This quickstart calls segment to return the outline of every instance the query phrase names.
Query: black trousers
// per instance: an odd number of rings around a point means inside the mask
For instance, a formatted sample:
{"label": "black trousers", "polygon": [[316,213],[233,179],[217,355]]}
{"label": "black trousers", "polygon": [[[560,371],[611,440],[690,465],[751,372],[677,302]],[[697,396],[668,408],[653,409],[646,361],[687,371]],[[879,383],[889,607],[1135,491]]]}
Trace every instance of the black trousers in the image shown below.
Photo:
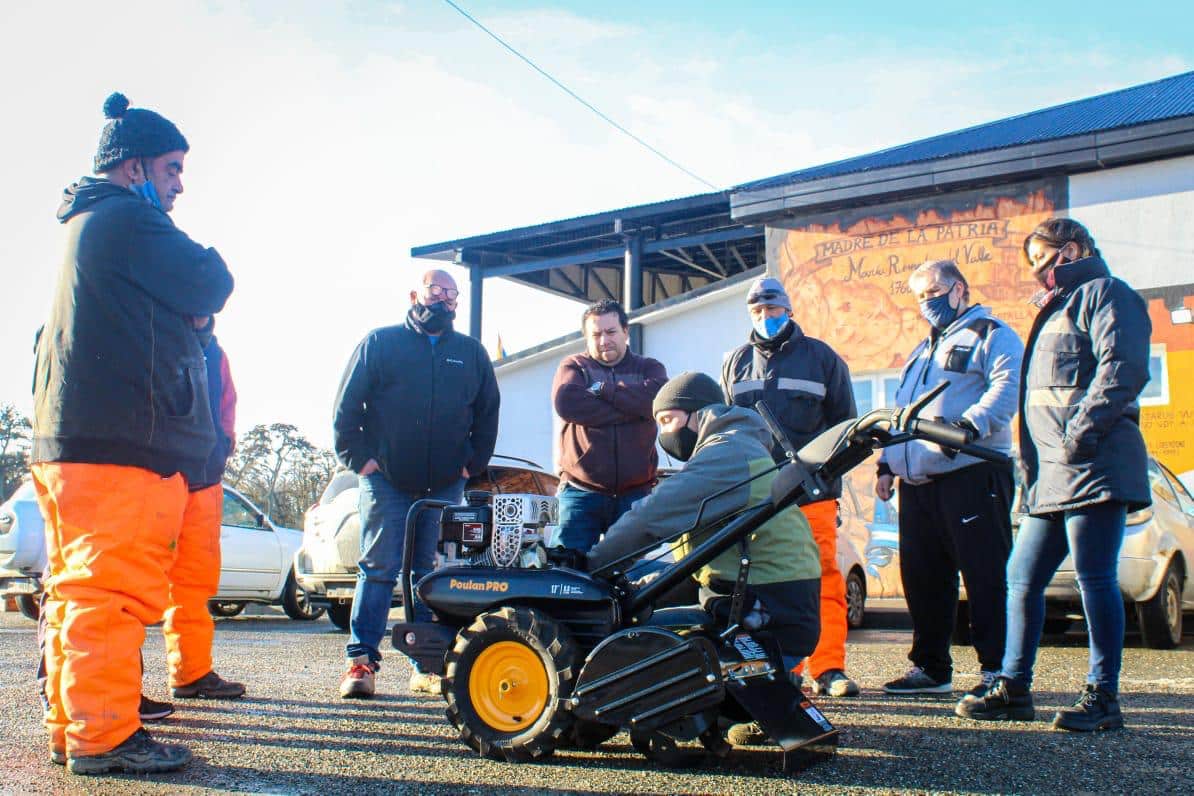
{"label": "black trousers", "polygon": [[1011,473],[984,462],[951,472],[922,485],[898,484],[900,568],[905,597],[913,623],[913,642],[909,659],[937,681],[952,679],[950,643],[956,616],[960,570],[966,589],[974,644],[982,670],[1000,670],[1006,637],[1006,566],[1012,543],[1010,514],[1013,485]]}

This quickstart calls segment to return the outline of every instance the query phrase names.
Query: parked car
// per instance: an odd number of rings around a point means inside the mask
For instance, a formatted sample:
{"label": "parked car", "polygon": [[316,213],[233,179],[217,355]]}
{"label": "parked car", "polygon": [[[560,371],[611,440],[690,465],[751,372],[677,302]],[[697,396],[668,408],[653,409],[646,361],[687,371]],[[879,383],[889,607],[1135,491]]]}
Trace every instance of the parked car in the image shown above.
{"label": "parked car", "polygon": [[[1180,644],[1183,630],[1183,614],[1194,612],[1194,583],[1189,576],[1189,568],[1194,559],[1194,498],[1182,482],[1154,458],[1150,457],[1147,466],[1153,501],[1151,508],[1129,514],[1118,568],[1120,591],[1139,628],[1146,646],[1158,649],[1172,649]],[[1046,589],[1046,613],[1044,633],[1057,635],[1066,632],[1074,621],[1082,619],[1080,593],[1072,558],[1066,556]],[[969,618],[965,605],[960,602],[955,643],[969,643]],[[1013,527],[1018,528],[1023,515],[1013,515]]]}
{"label": "parked car", "polygon": [[[248,498],[224,484],[223,515],[221,533],[221,570],[218,593],[208,606],[214,616],[226,617],[238,615],[248,603],[279,605],[291,619],[312,620],[322,615],[324,608],[311,604],[298,584],[293,571],[293,558],[302,541],[301,531],[275,525]],[[37,505],[32,483],[26,482],[0,509],[0,594],[17,596],[20,609],[29,618],[36,619],[41,589],[40,579],[46,563],[43,520]]]}
{"label": "parked car", "polygon": [[848,628],[860,628],[865,620],[865,605],[868,592],[867,574],[865,563],[854,542],[852,531],[859,522],[864,527],[869,527],[863,520],[864,515],[852,485],[847,479],[843,479],[843,491],[839,503],[839,521],[837,537],[837,563],[845,581]]}
{"label": "parked car", "polygon": [[[332,478],[317,503],[306,513],[302,545],[294,558],[294,569],[299,584],[308,594],[312,603],[326,608],[330,621],[341,629],[348,629],[357,578],[360,540],[358,505],[359,486],[357,473],[341,469]],[[534,462],[495,454],[486,471],[469,478],[465,490],[484,490],[496,493],[519,493],[556,495],[558,479]],[[400,590],[396,588],[393,604],[400,605]]]}

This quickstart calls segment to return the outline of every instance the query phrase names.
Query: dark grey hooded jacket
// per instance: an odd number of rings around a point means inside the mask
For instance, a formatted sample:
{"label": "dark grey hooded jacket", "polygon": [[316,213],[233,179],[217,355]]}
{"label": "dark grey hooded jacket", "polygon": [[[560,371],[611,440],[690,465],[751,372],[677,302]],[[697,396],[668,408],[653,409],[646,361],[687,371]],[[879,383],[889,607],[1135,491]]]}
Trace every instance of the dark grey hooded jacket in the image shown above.
{"label": "dark grey hooded jacket", "polygon": [[1021,380],[1019,426],[1021,464],[1027,512],[1038,515],[1112,501],[1124,502],[1132,512],[1151,504],[1147,473],[1147,453],[1139,425],[1138,396],[1148,380],[1149,343],[1151,326],[1145,302],[1128,284],[1112,276],[1100,257],[1089,257],[1055,267],[1056,288],[1044,304],[1028,336]]}

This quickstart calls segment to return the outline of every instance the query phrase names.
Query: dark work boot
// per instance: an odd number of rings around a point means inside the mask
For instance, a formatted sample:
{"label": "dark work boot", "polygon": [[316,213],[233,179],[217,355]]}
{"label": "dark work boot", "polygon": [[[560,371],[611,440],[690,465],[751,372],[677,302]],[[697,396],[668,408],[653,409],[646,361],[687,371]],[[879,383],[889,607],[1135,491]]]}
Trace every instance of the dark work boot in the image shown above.
{"label": "dark work boot", "polygon": [[238,683],[226,681],[213,671],[193,682],[173,688],[171,693],[175,698],[190,699],[235,699],[241,697],[245,692],[245,685]]}
{"label": "dark work boot", "polygon": [[969,693],[956,704],[955,713],[959,717],[977,720],[1003,720],[1030,721],[1036,716],[1030,691],[1021,682],[998,675],[988,690],[979,697]]}
{"label": "dark work boot", "polygon": [[1053,724],[1055,728],[1081,732],[1089,732],[1099,730],[1121,729],[1124,724],[1117,696],[1092,684],[1087,684],[1076,702],[1071,706],[1060,709],[1056,714]]}
{"label": "dark work boot", "polygon": [[96,755],[69,756],[67,764],[70,772],[77,775],[95,775],[113,772],[138,773],[152,773],[173,771],[183,767],[191,761],[193,755],[186,747],[174,744],[164,744],[156,741],[143,729],[139,729],[121,744],[108,752]]}

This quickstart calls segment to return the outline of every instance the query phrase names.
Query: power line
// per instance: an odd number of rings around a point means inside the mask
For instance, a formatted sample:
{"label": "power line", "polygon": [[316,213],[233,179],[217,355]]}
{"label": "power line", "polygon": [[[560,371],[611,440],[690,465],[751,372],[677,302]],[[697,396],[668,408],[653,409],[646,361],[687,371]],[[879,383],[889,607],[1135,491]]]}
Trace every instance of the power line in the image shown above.
{"label": "power line", "polygon": [[451,7],[498,43],[504,48],[606,122],[666,162],[693,179],[716,191],[721,189],[688,169],[617,122],[577,94],[508,43],[451,0],[443,0]]}

